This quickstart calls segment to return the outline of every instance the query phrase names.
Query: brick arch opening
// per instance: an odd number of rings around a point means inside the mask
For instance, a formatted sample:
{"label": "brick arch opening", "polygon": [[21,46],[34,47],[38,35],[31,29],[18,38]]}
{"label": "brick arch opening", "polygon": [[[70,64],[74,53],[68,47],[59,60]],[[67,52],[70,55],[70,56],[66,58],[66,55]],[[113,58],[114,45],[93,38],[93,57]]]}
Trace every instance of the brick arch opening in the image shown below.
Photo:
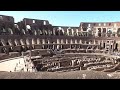
{"label": "brick arch opening", "polygon": [[30,50],[31,45],[30,41],[31,40],[27,38],[26,40],[27,50]]}
{"label": "brick arch opening", "polygon": [[[4,46],[9,46],[9,44],[7,40],[1,39],[1,41],[3,45]],[[4,53],[8,54],[10,50],[10,47],[4,47],[3,48]]]}
{"label": "brick arch opening", "polygon": [[20,39],[20,43],[22,46],[21,47],[22,51],[26,51],[26,45],[24,40],[22,39]]}
{"label": "brick arch opening", "polygon": [[37,44],[36,40],[33,38],[32,39],[32,48],[35,48],[35,44]]}
{"label": "brick arch opening", "polygon": [[8,43],[10,47],[11,46],[9,49],[10,52],[13,52],[14,48],[13,45],[14,47],[14,45],[11,39],[8,39]]}

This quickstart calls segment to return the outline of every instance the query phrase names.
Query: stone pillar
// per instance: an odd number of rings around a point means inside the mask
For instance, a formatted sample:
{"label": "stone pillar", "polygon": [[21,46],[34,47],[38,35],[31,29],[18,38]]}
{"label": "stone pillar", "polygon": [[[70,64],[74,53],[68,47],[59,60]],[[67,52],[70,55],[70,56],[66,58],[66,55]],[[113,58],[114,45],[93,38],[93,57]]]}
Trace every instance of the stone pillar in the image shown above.
{"label": "stone pillar", "polygon": [[80,44],[82,44],[81,38],[79,41]]}
{"label": "stone pillar", "polygon": [[73,40],[71,38],[71,44],[73,44]]}
{"label": "stone pillar", "polygon": [[94,40],[94,44],[96,44],[95,39]]}
{"label": "stone pillar", "polygon": [[67,28],[67,34],[69,37],[69,30]]}
{"label": "stone pillar", "polygon": [[108,28],[106,28],[106,37],[108,37],[107,34]]}
{"label": "stone pillar", "polygon": [[74,64],[75,60],[72,60],[72,67],[74,67]]}
{"label": "stone pillar", "polygon": [[94,28],[96,29],[95,33],[95,37],[98,37],[98,28]]}
{"label": "stone pillar", "polygon": [[115,33],[115,37],[118,37],[117,34],[118,33]]}
{"label": "stone pillar", "polygon": [[77,44],[77,40],[75,40],[75,44]]}
{"label": "stone pillar", "polygon": [[72,36],[74,36],[74,32],[72,28],[71,31],[72,29]]}
{"label": "stone pillar", "polygon": [[103,44],[103,39],[101,42],[101,47],[103,47],[104,43]]}
{"label": "stone pillar", "polygon": [[89,44],[91,44],[90,40],[89,42],[88,40]]}
{"label": "stone pillar", "polygon": [[120,41],[118,41],[118,50],[120,50]]}
{"label": "stone pillar", "polygon": [[77,37],[78,35],[78,29],[76,29]]}
{"label": "stone pillar", "polygon": [[61,63],[59,61],[58,63],[58,68],[60,68],[61,67]]}
{"label": "stone pillar", "polygon": [[66,44],[68,44],[68,40],[66,38]]}

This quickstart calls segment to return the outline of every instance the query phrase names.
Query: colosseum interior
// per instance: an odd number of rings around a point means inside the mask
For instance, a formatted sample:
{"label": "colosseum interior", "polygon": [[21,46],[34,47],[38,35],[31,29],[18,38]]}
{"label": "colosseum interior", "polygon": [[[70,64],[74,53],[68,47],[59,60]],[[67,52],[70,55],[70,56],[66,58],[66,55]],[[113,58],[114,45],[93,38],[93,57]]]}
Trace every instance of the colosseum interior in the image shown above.
{"label": "colosseum interior", "polygon": [[[26,62],[30,62],[33,64],[32,69],[35,69],[32,71],[44,71],[53,72],[57,71],[86,70],[105,71],[103,72],[119,71],[119,66],[120,66],[119,62],[120,42],[120,22],[81,22],[79,26],[77,27],[58,26],[54,26],[47,20],[32,19],[26,18],[17,23],[14,22],[14,18],[11,16],[0,15],[0,61],[5,60],[11,58],[20,57],[24,57],[26,61]],[[27,68],[27,71],[29,71],[29,68]],[[22,68],[21,71],[23,70],[24,71]]]}

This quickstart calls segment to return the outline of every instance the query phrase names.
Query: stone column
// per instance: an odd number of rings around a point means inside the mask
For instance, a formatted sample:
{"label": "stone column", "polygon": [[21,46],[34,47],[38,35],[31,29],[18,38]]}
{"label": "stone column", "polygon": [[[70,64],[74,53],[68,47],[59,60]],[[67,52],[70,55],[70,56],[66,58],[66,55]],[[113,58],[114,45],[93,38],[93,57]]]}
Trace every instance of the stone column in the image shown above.
{"label": "stone column", "polygon": [[76,29],[77,37],[78,35],[78,29]]}
{"label": "stone column", "polygon": [[101,42],[101,47],[103,47],[103,39]]}
{"label": "stone column", "polygon": [[72,60],[72,67],[74,67],[74,62],[76,61]]}
{"label": "stone column", "polygon": [[67,28],[67,34],[69,37],[69,30]]}
{"label": "stone column", "polygon": [[106,28],[106,37],[108,37],[107,34],[108,28]]}
{"label": "stone column", "polygon": [[101,35],[103,38],[103,28],[101,28]]}
{"label": "stone column", "polygon": [[58,68],[60,68],[61,67],[61,63],[59,61],[58,63]]}
{"label": "stone column", "polygon": [[81,38],[79,41],[80,44],[82,44]]}
{"label": "stone column", "polygon": [[71,31],[72,29],[72,36],[74,36],[74,32],[72,28]]}
{"label": "stone column", "polygon": [[94,40],[94,44],[97,44],[95,42],[95,38]]}

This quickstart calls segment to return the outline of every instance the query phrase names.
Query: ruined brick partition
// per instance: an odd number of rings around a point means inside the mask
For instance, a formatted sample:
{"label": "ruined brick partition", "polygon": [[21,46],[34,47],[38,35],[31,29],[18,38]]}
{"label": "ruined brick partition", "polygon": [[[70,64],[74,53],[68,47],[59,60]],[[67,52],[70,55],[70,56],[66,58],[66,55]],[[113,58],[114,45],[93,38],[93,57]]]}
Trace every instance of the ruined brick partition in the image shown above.
{"label": "ruined brick partition", "polygon": [[120,22],[102,22],[98,23],[92,22],[94,23],[88,22],[82,22],[81,21],[80,26],[76,27],[58,26],[52,26],[52,24],[50,24],[48,20],[41,20],[25,18],[21,21],[17,23],[14,23],[14,18],[10,16],[0,15],[0,53],[5,53],[7,54],[16,52],[21,53],[19,52],[26,51],[32,49],[75,49],[85,49],[99,50],[108,52],[119,51],[120,49]]}

